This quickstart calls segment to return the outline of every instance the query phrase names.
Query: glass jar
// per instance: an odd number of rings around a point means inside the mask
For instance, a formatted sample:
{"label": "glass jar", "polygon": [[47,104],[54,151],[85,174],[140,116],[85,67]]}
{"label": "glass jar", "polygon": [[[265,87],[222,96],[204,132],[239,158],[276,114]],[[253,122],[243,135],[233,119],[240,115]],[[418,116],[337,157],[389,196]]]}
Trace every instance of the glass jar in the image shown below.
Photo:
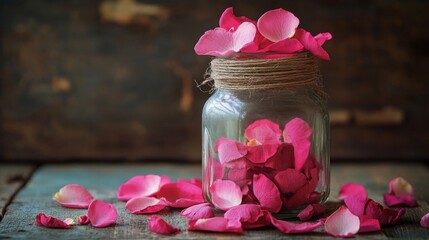
{"label": "glass jar", "polygon": [[310,87],[303,86],[299,87],[280,89],[229,89],[217,88],[212,96],[206,101],[203,111],[202,118],[203,188],[205,199],[219,209],[226,210],[234,206],[247,203],[258,204],[281,217],[286,217],[297,214],[299,210],[312,203],[323,203],[327,200],[330,188],[329,156],[329,115],[324,100]]}

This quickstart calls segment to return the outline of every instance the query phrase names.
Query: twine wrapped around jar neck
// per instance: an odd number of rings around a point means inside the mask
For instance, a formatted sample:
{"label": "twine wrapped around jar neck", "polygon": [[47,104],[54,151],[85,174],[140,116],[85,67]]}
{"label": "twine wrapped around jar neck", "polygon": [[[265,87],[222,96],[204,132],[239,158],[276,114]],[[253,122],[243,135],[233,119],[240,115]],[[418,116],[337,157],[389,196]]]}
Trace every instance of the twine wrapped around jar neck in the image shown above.
{"label": "twine wrapped around jar neck", "polygon": [[258,90],[281,89],[308,88],[312,89],[319,96],[324,99],[326,95],[323,90],[321,82],[321,78],[316,58],[312,55],[308,53],[299,53],[288,57],[272,59],[266,59],[249,56],[243,58],[243,54],[233,58],[215,58],[211,61],[210,66],[206,74],[206,78],[201,85],[210,84],[213,88],[212,90],[218,89],[235,90]]}

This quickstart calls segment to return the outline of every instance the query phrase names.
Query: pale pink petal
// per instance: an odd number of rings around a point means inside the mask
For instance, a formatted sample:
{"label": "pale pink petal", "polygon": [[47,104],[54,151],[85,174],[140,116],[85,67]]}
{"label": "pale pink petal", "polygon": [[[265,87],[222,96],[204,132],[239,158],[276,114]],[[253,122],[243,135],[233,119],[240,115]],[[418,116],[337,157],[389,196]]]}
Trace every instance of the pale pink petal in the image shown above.
{"label": "pale pink petal", "polygon": [[157,216],[153,215],[148,218],[149,228],[150,231],[158,234],[167,235],[171,235],[180,232],[180,228],[176,228],[171,225],[167,223],[161,218]]}
{"label": "pale pink petal", "polygon": [[282,134],[282,132],[279,127],[279,125],[267,119],[261,119],[263,120],[258,120],[254,122],[247,127],[245,131],[245,136],[249,141],[254,139],[255,140],[260,144],[280,144],[280,138]]}
{"label": "pale pink petal", "polygon": [[295,169],[299,170],[303,167],[306,162],[309,152],[311,143],[308,139],[312,133],[311,127],[303,119],[299,118],[294,118],[286,124],[283,134],[284,142],[288,143],[292,143],[294,148],[295,164]]}
{"label": "pale pink petal", "polygon": [[288,169],[279,172],[275,175],[274,179],[277,185],[282,193],[293,193],[304,186],[307,182],[307,178],[302,172],[295,169]]}
{"label": "pale pink petal", "polygon": [[253,177],[253,192],[255,196],[259,202],[261,206],[270,211],[275,213],[279,212],[282,206],[282,202],[279,190],[275,184],[268,178],[263,174],[254,174]]}
{"label": "pale pink petal", "polygon": [[414,194],[415,191],[411,184],[407,182],[404,178],[400,177],[397,177],[389,182],[389,193],[394,195],[397,196],[408,196]]}
{"label": "pale pink petal", "polygon": [[297,223],[293,223],[288,221],[280,220],[277,219],[269,213],[268,212],[268,217],[273,225],[279,230],[284,233],[286,234],[290,234],[307,233],[312,231],[322,226],[324,222],[322,221],[318,221],[314,223],[309,222]]}
{"label": "pale pink petal", "polygon": [[227,138],[220,138],[215,142],[214,147],[214,152],[218,154],[220,163],[223,164],[239,159],[243,157],[247,154],[247,148],[240,143],[229,139]]}
{"label": "pale pink petal", "polygon": [[267,160],[275,155],[279,146],[278,144],[265,144],[263,145],[259,145],[247,147],[247,152],[246,159],[253,163],[265,163]]}
{"label": "pale pink petal", "polygon": [[283,9],[279,8],[274,10],[268,11],[259,18],[257,22],[257,26],[260,33],[266,38],[273,42],[277,42],[286,38],[290,38],[294,35],[297,28],[299,24],[299,19],[289,12]]}
{"label": "pale pink petal", "polygon": [[214,181],[210,188],[210,192],[212,196],[212,203],[218,208],[223,210],[227,210],[233,207],[241,204],[242,200],[242,193],[240,188],[235,182],[228,180],[219,180],[219,179]]}
{"label": "pale pink petal", "polygon": [[310,181],[306,183],[303,187],[299,189],[288,199],[286,203],[286,207],[289,209],[295,208],[300,206],[312,203],[314,203],[314,201],[318,201],[319,195],[314,193],[314,191],[317,185],[318,181],[318,174],[319,170],[316,168],[312,168],[314,169],[309,170],[311,176]]}
{"label": "pale pink petal", "polygon": [[113,205],[99,200],[93,200],[89,206],[88,209],[88,213],[87,215],[90,220],[92,226],[97,227],[106,227],[115,223],[117,219],[118,215],[117,211]]}
{"label": "pale pink petal", "polygon": [[327,32],[323,33],[320,33],[315,36],[314,37],[314,38],[317,42],[319,46],[322,46],[325,42],[325,41],[333,39],[332,38],[332,37],[331,33]]}
{"label": "pale pink petal", "polygon": [[388,194],[384,194],[383,196],[383,200],[386,205],[390,207],[400,205],[405,205],[409,207],[414,207],[418,205],[416,201],[413,196],[409,195],[395,196],[397,195]]}
{"label": "pale pink petal", "polygon": [[348,197],[353,196],[359,199],[365,200],[366,198],[367,200],[367,194],[366,190],[363,185],[355,183],[349,182],[351,183],[347,183],[341,186],[339,191],[338,198],[339,200],[343,200],[347,198]]}
{"label": "pale pink petal", "polygon": [[151,175],[147,175],[145,176],[136,176],[130,179],[125,183],[120,186],[117,192],[117,198],[121,200],[128,200],[134,197],[141,196],[151,196],[158,192],[159,189],[165,184],[171,182],[169,178],[165,176]]}
{"label": "pale pink petal", "polygon": [[429,213],[428,213],[423,216],[422,217],[420,221],[420,223],[421,227],[425,228],[429,228]]}
{"label": "pale pink petal", "polygon": [[219,21],[219,26],[227,30],[233,29],[237,29],[243,22],[251,22],[256,25],[256,22],[244,16],[238,17],[235,16],[232,7],[230,7],[226,9],[222,14]]}
{"label": "pale pink petal", "polygon": [[57,218],[55,218],[51,216],[47,216],[43,213],[40,213],[36,216],[35,221],[37,226],[40,226],[50,228],[62,228],[66,229],[71,227],[70,226],[74,224],[74,221],[72,221],[72,222],[67,219],[65,220],[64,221]]}
{"label": "pale pink petal", "polygon": [[289,168],[293,168],[295,163],[294,162],[294,152],[293,147],[292,145],[287,143],[282,143],[278,148],[276,153],[270,158],[265,162],[264,166],[279,171],[285,170]]}
{"label": "pale pink petal", "polygon": [[[257,51],[258,52],[268,52],[285,53],[289,53],[289,54],[303,51],[304,47],[301,42],[296,39],[292,38],[288,38],[272,43],[268,45]],[[279,55],[276,57],[271,57],[274,58],[287,57],[292,55]]]}
{"label": "pale pink petal", "polygon": [[320,216],[322,214],[326,211],[326,207],[324,205],[320,204],[310,204],[297,215],[298,217],[301,221],[305,221],[309,220],[314,217]]}
{"label": "pale pink petal", "polygon": [[187,218],[191,220],[197,220],[203,218],[210,218],[215,216],[214,211],[212,207],[209,203],[200,203],[202,204],[195,205],[185,209],[181,211],[180,215]]}
{"label": "pale pink petal", "polygon": [[393,224],[399,221],[400,217],[405,213],[405,209],[402,208],[398,209],[388,209],[383,207],[383,206],[371,199],[368,199],[366,203],[364,215],[366,215],[372,218],[377,219],[378,219],[381,225],[384,226]]}
{"label": "pale pink petal", "polygon": [[225,212],[224,217],[231,220],[235,219],[241,222],[244,229],[252,229],[261,227],[269,225],[270,223],[269,219],[267,219],[266,214],[267,211],[261,209],[261,205],[251,204],[242,204],[232,208]]}
{"label": "pale pink petal", "polygon": [[90,223],[90,220],[88,216],[86,215],[80,215],[79,217],[78,215],[77,221],[79,225],[86,225]]}
{"label": "pale pink petal", "polygon": [[361,216],[359,216],[360,224],[360,226],[359,233],[366,232],[373,232],[380,231],[381,229],[379,221],[380,220],[374,219],[365,215]]}
{"label": "pale pink petal", "polygon": [[254,39],[256,32],[256,28],[254,24],[249,22],[244,22],[234,31],[230,31],[223,28],[216,28],[212,30],[206,31],[202,37],[198,41],[194,48],[195,52],[199,55],[208,55],[221,57],[225,57],[231,55],[236,52],[238,52],[247,45],[252,43]]}
{"label": "pale pink petal", "polygon": [[76,184],[68,184],[60,189],[54,196],[52,199],[56,201],[64,207],[73,208],[80,208],[84,209],[88,208],[89,205],[93,199],[93,197],[83,186]]}
{"label": "pale pink petal", "polygon": [[201,188],[189,182],[182,181],[179,183],[170,183],[163,185],[156,195],[157,198],[161,199],[166,202],[168,206],[176,208],[186,208],[204,202],[204,200]]}
{"label": "pale pink petal", "polygon": [[339,208],[326,219],[325,226],[325,230],[330,234],[336,237],[350,237],[358,233],[360,226],[360,221],[358,217],[350,212],[345,206],[342,206]]}
{"label": "pale pink petal", "polygon": [[125,208],[130,212],[134,214],[144,214],[155,213],[160,211],[164,209],[167,205],[166,203],[159,199],[154,197],[135,197],[131,199],[126,203]]}
{"label": "pale pink petal", "polygon": [[228,232],[237,233],[241,234],[243,231],[240,221],[233,219],[232,220],[221,217],[214,217],[212,218],[200,219],[193,221],[189,221],[189,225],[188,230],[191,231],[200,231],[221,232]]}
{"label": "pale pink petal", "polygon": [[305,49],[309,51],[315,56],[325,60],[330,60],[329,54],[323,49],[319,43],[310,33],[305,30],[300,28],[296,30],[294,37],[295,38],[299,41],[301,42]]}

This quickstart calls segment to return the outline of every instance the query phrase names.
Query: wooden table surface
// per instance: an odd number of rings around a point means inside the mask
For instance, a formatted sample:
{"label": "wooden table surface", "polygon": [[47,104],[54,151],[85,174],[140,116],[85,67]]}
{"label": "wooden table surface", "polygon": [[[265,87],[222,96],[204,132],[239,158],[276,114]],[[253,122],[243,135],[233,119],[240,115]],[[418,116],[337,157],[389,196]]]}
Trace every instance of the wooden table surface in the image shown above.
{"label": "wooden table surface", "polygon": [[[116,199],[116,192],[119,186],[135,175],[153,174],[168,175],[171,179],[201,177],[201,169],[200,165],[178,164],[145,164],[48,164],[37,167],[33,165],[0,165],[0,239],[157,239],[163,236],[148,232],[147,215],[134,215],[125,211],[125,202]],[[415,197],[419,202],[419,207],[407,209],[406,213],[396,225],[382,228],[382,232],[366,234],[358,234],[355,238],[374,239],[389,239],[393,238],[408,239],[429,239],[429,230],[420,227],[419,222],[420,218],[429,211],[429,169],[427,164],[417,163],[353,163],[333,164],[331,174],[331,194],[328,204],[328,214],[337,209],[340,204],[337,200],[337,193],[340,186],[347,182],[356,182],[362,184],[367,188],[369,197],[381,203],[382,199],[382,194],[388,192],[388,182],[395,177],[402,176],[412,184],[416,190]],[[119,217],[115,225],[107,228],[94,228],[88,225],[84,226],[75,226],[70,229],[50,229],[36,226],[34,218],[40,212],[63,219],[67,217],[75,218],[79,215],[85,214],[87,210],[62,208],[59,204],[52,200],[52,196],[63,186],[71,183],[77,183],[84,186],[98,199],[114,204],[118,211]],[[255,230],[246,230],[243,235],[200,232],[187,232],[187,219],[179,217],[179,210],[169,210],[156,214],[162,217],[168,222],[182,229],[181,233],[166,238],[176,239],[227,239],[231,238],[248,239],[270,239],[277,238],[322,239],[333,238],[321,228],[313,233],[297,235],[285,235],[273,228],[266,228]]]}

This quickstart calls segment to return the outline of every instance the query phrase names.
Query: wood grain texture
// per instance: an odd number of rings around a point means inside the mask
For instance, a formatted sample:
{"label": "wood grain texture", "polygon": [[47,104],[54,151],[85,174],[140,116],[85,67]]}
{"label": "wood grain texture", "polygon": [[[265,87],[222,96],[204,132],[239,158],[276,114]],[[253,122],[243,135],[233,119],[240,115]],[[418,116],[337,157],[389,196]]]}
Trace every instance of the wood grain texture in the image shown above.
{"label": "wood grain texture", "polygon": [[[117,200],[115,194],[119,185],[135,175],[150,174],[168,175],[174,180],[181,178],[201,177],[200,165],[161,164],[130,164],[126,165],[112,164],[99,165],[75,164],[73,165],[47,165],[38,169],[31,180],[17,196],[9,207],[3,220],[0,224],[0,238],[23,239],[27,238],[98,239],[157,239],[161,236],[153,234],[148,231],[147,220],[148,216],[129,214],[124,208],[125,203]],[[417,220],[421,217],[423,213],[429,211],[428,206],[429,192],[424,179],[428,179],[429,171],[424,165],[408,164],[341,164],[332,166],[332,188],[331,199],[327,205],[330,213],[337,209],[340,204],[336,199],[338,190],[343,183],[352,181],[363,184],[368,190],[368,196],[380,202],[382,194],[388,191],[388,183],[391,178],[402,175],[416,187],[416,197],[420,204],[418,208],[407,209],[407,213],[397,225],[384,228],[382,232],[367,234],[359,234],[355,238],[370,239],[407,238],[429,238],[429,231],[419,227]],[[87,226],[76,226],[71,229],[65,230],[48,229],[35,226],[34,219],[37,213],[42,212],[59,218],[74,217],[85,214],[85,210],[63,208],[50,199],[64,184],[77,183],[84,186],[97,198],[114,204],[118,211],[119,215],[116,225],[107,228],[97,229]],[[169,210],[156,214],[162,217],[168,222],[183,229],[178,235],[167,237],[173,239],[264,239],[271,238],[287,239],[297,237],[301,239],[326,239],[331,238],[321,229],[309,234],[294,236],[287,236],[274,229],[269,228],[247,231],[242,235],[195,232],[186,232],[187,224],[186,219],[179,217],[179,210]]]}
{"label": "wood grain texture", "polygon": [[0,221],[1,221],[6,210],[8,204],[9,204],[13,197],[17,192],[27,181],[30,178],[31,174],[36,167],[32,165],[19,165],[1,164],[0,167]]}

